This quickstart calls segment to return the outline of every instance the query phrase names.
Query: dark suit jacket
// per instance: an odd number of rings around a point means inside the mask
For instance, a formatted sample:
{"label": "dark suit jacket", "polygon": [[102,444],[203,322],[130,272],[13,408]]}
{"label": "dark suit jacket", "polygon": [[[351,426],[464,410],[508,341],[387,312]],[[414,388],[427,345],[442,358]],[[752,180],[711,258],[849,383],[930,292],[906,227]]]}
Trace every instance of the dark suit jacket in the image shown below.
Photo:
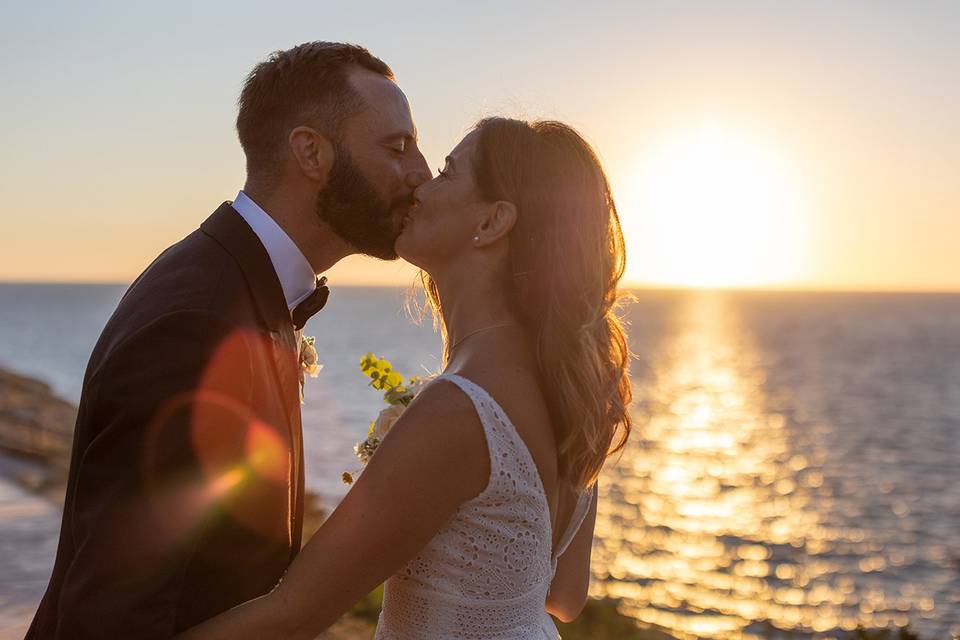
{"label": "dark suit jacket", "polygon": [[259,239],[227,202],[222,205],[192,234],[162,253],[130,287],[103,331],[87,366],[76,425],[60,539],[52,578],[26,637],[31,638],[165,638],[273,588],[300,547],[304,493],[297,351],[293,326],[277,276]]}

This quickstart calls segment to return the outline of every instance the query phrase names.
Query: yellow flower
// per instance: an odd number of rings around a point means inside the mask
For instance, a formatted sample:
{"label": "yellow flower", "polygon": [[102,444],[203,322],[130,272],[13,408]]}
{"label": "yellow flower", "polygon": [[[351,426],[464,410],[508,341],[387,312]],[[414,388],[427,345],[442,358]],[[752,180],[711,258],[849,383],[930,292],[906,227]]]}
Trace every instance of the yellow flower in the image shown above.
{"label": "yellow flower", "polygon": [[[369,378],[369,385],[384,392],[384,400],[388,406],[382,410],[376,419],[370,422],[366,439],[356,444],[353,450],[362,464],[366,465],[375,453],[383,439],[391,429],[413,398],[434,377],[411,377],[405,384],[405,377],[394,369],[392,364],[389,360],[377,356],[370,351],[360,358],[360,368],[362,373]],[[344,483],[351,484],[356,480],[358,473],[343,472],[341,478]],[[308,354],[305,364],[310,362]]]}
{"label": "yellow flower", "polygon": [[385,385],[388,387],[397,387],[403,384],[403,376],[395,371],[392,371],[386,375],[386,381]]}
{"label": "yellow flower", "polygon": [[377,358],[372,352],[369,352],[361,359],[360,366],[362,372],[367,373],[369,369],[373,368],[376,362]]}

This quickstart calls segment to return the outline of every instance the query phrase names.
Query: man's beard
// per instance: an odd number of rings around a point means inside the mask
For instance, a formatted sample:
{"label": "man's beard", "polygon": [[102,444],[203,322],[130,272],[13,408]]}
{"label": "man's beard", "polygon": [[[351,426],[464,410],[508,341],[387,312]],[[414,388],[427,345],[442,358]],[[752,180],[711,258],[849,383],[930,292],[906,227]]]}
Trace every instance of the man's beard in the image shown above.
{"label": "man's beard", "polygon": [[372,184],[360,171],[352,161],[348,152],[342,145],[334,145],[335,158],[326,187],[317,195],[317,217],[332,228],[336,234],[363,254],[386,260],[398,259],[394,246],[399,231],[392,212],[396,209],[410,204],[412,196],[390,202],[381,197]]}

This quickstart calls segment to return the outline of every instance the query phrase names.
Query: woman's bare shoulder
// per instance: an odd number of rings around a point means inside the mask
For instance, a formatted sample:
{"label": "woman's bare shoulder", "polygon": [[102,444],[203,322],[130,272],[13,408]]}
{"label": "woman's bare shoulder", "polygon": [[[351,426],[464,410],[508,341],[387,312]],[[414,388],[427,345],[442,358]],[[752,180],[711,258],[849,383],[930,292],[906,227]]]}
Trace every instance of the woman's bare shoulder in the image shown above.
{"label": "woman's bare shoulder", "polygon": [[479,494],[486,485],[489,474],[489,459],[483,427],[471,399],[460,390],[455,383],[440,378],[428,384],[415,398],[390,430],[374,457],[375,461],[392,466],[400,459],[416,460],[418,467],[439,471],[451,479],[457,478],[458,492],[465,499]]}

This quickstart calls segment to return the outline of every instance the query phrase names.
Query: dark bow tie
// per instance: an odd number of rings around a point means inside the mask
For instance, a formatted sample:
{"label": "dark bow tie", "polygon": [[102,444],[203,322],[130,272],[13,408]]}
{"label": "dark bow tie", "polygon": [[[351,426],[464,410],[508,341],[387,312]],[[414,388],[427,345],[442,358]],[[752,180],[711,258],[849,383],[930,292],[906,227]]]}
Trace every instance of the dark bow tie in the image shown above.
{"label": "dark bow tie", "polygon": [[316,283],[316,289],[305,299],[296,306],[292,313],[293,322],[295,329],[300,330],[304,327],[307,321],[324,307],[327,301],[329,294],[329,289],[325,285],[326,281],[326,277],[320,277]]}

